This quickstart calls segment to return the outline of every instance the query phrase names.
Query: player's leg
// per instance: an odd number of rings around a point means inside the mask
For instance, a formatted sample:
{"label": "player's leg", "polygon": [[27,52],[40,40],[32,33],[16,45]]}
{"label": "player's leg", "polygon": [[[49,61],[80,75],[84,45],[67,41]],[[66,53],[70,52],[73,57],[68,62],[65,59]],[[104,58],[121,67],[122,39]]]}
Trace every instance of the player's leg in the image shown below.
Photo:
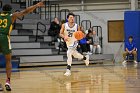
{"label": "player's leg", "polygon": [[82,59],[83,59],[87,67],[89,64],[89,55],[84,56],[84,55],[81,54],[75,49],[72,54],[75,58]]}
{"label": "player's leg", "polygon": [[134,63],[137,63],[137,53],[138,52],[134,51],[132,53],[134,57]]}
{"label": "player's leg", "polygon": [[6,90],[11,91],[10,81],[11,77],[12,66],[11,61],[11,52],[10,54],[6,54],[5,56],[6,62],[6,72],[7,76],[6,85],[5,83]]}
{"label": "player's leg", "polygon": [[7,77],[5,86],[7,91],[11,91],[10,81],[11,75],[12,66],[11,61],[11,47],[9,37],[5,35],[5,36],[2,37],[1,40],[2,38],[1,44],[2,42],[1,47],[2,52],[5,56],[6,62],[6,71]]}
{"label": "player's leg", "polygon": [[[1,82],[0,85],[0,91],[3,91],[3,88]],[[0,54],[2,52],[1,49],[1,41],[0,44]]]}
{"label": "player's leg", "polygon": [[66,73],[63,75],[70,76],[71,74],[71,70],[72,58],[72,54],[73,50],[72,49],[68,49],[67,52],[67,66]]}

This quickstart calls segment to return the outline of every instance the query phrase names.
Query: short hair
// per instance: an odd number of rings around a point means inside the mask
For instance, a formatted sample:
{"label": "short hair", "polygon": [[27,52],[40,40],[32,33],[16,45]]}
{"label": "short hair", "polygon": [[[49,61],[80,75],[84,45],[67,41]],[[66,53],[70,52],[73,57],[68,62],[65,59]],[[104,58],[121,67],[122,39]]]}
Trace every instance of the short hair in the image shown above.
{"label": "short hair", "polygon": [[67,17],[68,19],[71,14],[74,18],[75,16],[75,14],[71,12],[69,13],[68,13]]}
{"label": "short hair", "polygon": [[92,32],[89,28],[88,33],[92,33]]}
{"label": "short hair", "polygon": [[129,36],[128,38],[131,39],[129,38],[133,39],[133,36]]}
{"label": "short hair", "polygon": [[6,12],[10,12],[12,10],[12,6],[9,4],[5,4],[2,8],[2,10]]}

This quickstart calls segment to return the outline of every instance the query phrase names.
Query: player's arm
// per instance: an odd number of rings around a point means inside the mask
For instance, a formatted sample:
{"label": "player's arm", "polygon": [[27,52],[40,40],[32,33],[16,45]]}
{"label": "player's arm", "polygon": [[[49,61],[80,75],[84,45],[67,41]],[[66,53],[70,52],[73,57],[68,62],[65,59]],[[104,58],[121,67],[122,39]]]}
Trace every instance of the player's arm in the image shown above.
{"label": "player's arm", "polygon": [[60,37],[65,38],[64,33],[64,24],[62,24],[60,31]]}
{"label": "player's arm", "polygon": [[39,7],[43,7],[44,5],[44,3],[42,2],[40,2],[35,5],[29,7],[24,10],[20,11],[22,12],[17,12],[13,13],[12,18],[12,23],[14,23],[14,21],[18,18],[23,16],[31,12],[34,12],[32,11]]}
{"label": "player's arm", "polygon": [[61,38],[63,38],[66,42],[68,39],[68,37],[64,35],[64,31],[65,25],[63,23],[60,30],[60,34],[59,34]]}

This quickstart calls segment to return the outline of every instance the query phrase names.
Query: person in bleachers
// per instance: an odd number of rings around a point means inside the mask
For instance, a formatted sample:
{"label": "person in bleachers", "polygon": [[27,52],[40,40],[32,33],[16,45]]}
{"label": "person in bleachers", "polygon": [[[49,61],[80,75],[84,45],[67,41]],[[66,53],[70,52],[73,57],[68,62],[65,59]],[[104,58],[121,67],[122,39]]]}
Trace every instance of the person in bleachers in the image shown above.
{"label": "person in bleachers", "polygon": [[87,49],[87,43],[86,34],[85,37],[83,39],[79,40],[79,47],[84,55],[85,54],[86,54],[88,50]]}
{"label": "person in bleachers", "polygon": [[80,26],[80,30],[85,34],[85,37],[83,39],[79,40],[78,51],[80,52],[81,50],[82,54],[86,54],[87,50],[86,43],[87,43],[86,36],[84,29],[84,27],[82,26]]}
{"label": "person in bleachers", "polygon": [[86,54],[92,54],[93,44],[92,32],[93,31],[89,29],[88,32],[87,36],[86,34],[87,43],[87,47],[88,53]]}
{"label": "person in bleachers", "polygon": [[92,35],[93,39],[93,53],[101,54],[101,47],[99,43],[99,38],[96,33],[96,31],[91,32],[93,33],[93,37]]}
{"label": "person in bleachers", "polygon": [[129,53],[130,55],[133,54],[134,58],[134,63],[137,63],[137,49],[133,40],[133,38],[134,37],[130,36],[129,36],[128,40],[129,38],[128,42],[125,42],[125,52],[123,53],[123,57],[124,59],[123,64],[127,63],[126,62],[126,57]]}
{"label": "person in bleachers", "polygon": [[[67,49],[66,42],[64,42],[63,38],[60,37],[57,39],[58,43],[58,47],[57,45],[56,49],[59,49],[63,51],[67,51],[65,50]],[[60,23],[60,26],[62,26],[62,24],[66,23],[66,20],[62,19]]]}
{"label": "person in bleachers", "polygon": [[[90,33],[87,34],[85,34],[85,37],[83,39],[79,40],[79,46],[83,54],[92,54],[92,53],[90,53],[90,43],[92,42],[90,41],[88,36],[90,35]],[[81,27],[81,30],[83,33],[85,33],[83,27]],[[87,35],[88,35],[88,36]],[[88,38],[87,37],[88,37]]]}
{"label": "person in bleachers", "polygon": [[57,42],[57,39],[59,36],[61,26],[60,26],[58,18],[54,18],[54,21],[52,21],[50,27],[48,31],[48,35],[53,37],[54,38],[53,42]]}

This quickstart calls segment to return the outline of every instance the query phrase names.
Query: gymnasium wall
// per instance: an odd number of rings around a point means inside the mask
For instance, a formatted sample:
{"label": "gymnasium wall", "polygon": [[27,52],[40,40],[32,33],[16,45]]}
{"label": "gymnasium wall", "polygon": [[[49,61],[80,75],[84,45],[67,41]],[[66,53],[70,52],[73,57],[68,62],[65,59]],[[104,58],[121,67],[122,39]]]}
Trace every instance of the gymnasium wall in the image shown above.
{"label": "gymnasium wall", "polygon": [[80,11],[78,12],[74,12],[74,13],[79,15],[81,16],[81,20],[91,20],[93,26],[94,24],[94,26],[98,25],[102,26],[103,32],[103,51],[104,49],[103,53],[106,54],[113,54],[111,53],[115,54],[118,50],[120,46],[121,43],[122,45],[122,42],[118,43],[109,43],[108,40],[108,30],[107,21],[110,20],[124,20],[124,11],[98,11],[100,12],[96,11],[92,12],[94,11],[83,12],[85,11]]}

